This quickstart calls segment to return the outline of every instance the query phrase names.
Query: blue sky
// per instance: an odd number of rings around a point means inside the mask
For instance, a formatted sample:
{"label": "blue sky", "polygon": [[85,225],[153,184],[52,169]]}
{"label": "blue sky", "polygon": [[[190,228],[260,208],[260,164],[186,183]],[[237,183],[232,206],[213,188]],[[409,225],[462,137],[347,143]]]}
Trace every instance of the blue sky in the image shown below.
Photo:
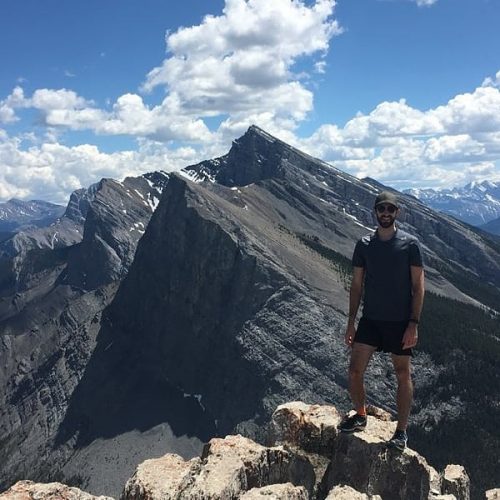
{"label": "blue sky", "polygon": [[500,2],[493,0],[187,0],[180,2],[154,0],[3,0],[0,4],[0,202],[13,197],[42,199],[64,203],[72,190],[106,177],[120,178],[156,169],[173,170],[226,152],[232,143],[252,122],[292,144],[358,177],[370,176],[395,187],[449,187],[483,179],[500,181]]}

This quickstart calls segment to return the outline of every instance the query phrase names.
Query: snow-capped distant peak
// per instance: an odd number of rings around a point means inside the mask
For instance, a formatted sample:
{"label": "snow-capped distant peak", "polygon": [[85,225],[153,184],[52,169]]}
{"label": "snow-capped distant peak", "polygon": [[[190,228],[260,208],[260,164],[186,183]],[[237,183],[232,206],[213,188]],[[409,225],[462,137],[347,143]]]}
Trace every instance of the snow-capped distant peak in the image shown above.
{"label": "snow-capped distant peak", "polygon": [[496,183],[488,180],[482,181],[473,181],[462,187],[456,187],[449,189],[414,188],[405,190],[404,192],[414,196],[427,205],[437,210],[444,212],[464,221],[474,225],[481,225],[489,221],[500,217],[500,182]]}

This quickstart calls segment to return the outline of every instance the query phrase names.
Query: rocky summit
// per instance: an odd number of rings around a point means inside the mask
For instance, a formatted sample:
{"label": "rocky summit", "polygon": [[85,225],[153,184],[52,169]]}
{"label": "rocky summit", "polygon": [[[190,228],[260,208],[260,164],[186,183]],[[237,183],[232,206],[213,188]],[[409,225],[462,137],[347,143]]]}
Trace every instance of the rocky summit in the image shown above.
{"label": "rocky summit", "polygon": [[[367,428],[363,432],[352,434],[338,434],[337,427],[342,418],[334,406],[309,405],[301,402],[283,404],[274,412],[269,445],[262,445],[240,435],[229,435],[223,438],[212,438],[205,446],[200,456],[187,460],[172,453],[140,463],[133,475],[125,484],[120,495],[120,500],[150,500],[173,499],[194,500],[243,499],[247,500],[265,498],[288,500],[336,499],[353,500],[360,499],[411,500],[470,500],[469,476],[461,465],[449,465],[440,473],[428,464],[424,457],[409,448],[401,452],[387,448],[386,442],[394,431],[396,423],[379,417],[385,413],[379,411],[369,416]],[[0,500],[17,500],[33,498],[55,498],[67,500],[92,500],[97,498],[83,491],[57,483],[43,484],[22,481],[0,496]]]}
{"label": "rocky summit", "polygon": [[[334,404],[342,413],[351,409],[346,387],[349,354],[343,342],[351,268],[350,259],[356,240],[373,229],[373,203],[377,193],[385,187],[370,178],[361,181],[274,138],[255,126],[233,144],[227,155],[185,168],[181,173],[168,175],[157,173],[122,182],[102,180],[84,206],[82,236],[58,245],[32,244],[0,261],[0,331],[0,488],[8,488],[18,479],[61,481],[99,495],[117,496],[139,463],[171,452],[179,457],[169,461],[180,464],[198,458],[206,441],[237,433],[265,447],[271,416],[278,405],[297,399],[319,404]],[[402,210],[400,228],[419,237],[425,252],[427,293],[414,372],[416,395],[410,435],[411,447],[425,456],[435,469],[443,470],[450,463],[462,463],[470,476],[473,496],[499,485],[500,430],[494,425],[484,425],[484,413],[494,422],[500,420],[499,340],[500,246],[496,238],[427,207],[413,197],[401,194]],[[370,403],[395,413],[395,376],[386,356],[376,357],[366,378]]]}

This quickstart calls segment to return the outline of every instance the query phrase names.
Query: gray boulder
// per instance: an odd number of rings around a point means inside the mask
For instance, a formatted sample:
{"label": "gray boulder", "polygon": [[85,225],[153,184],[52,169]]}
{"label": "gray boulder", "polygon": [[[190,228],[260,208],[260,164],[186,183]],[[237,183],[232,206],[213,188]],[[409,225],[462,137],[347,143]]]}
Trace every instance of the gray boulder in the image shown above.
{"label": "gray boulder", "polygon": [[44,484],[42,483],[35,483],[31,481],[19,481],[8,490],[0,494],[0,500],[114,500],[110,497],[102,496],[95,496],[74,487],[70,487],[57,482]]}

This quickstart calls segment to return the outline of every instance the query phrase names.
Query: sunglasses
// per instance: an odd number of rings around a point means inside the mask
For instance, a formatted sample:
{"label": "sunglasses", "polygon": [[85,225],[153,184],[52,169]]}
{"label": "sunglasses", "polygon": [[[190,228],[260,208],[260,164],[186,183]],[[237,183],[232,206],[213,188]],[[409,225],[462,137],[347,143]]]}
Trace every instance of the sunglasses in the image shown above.
{"label": "sunglasses", "polygon": [[391,204],[381,204],[376,206],[376,211],[381,214],[387,211],[390,214],[394,214],[398,208]]}

